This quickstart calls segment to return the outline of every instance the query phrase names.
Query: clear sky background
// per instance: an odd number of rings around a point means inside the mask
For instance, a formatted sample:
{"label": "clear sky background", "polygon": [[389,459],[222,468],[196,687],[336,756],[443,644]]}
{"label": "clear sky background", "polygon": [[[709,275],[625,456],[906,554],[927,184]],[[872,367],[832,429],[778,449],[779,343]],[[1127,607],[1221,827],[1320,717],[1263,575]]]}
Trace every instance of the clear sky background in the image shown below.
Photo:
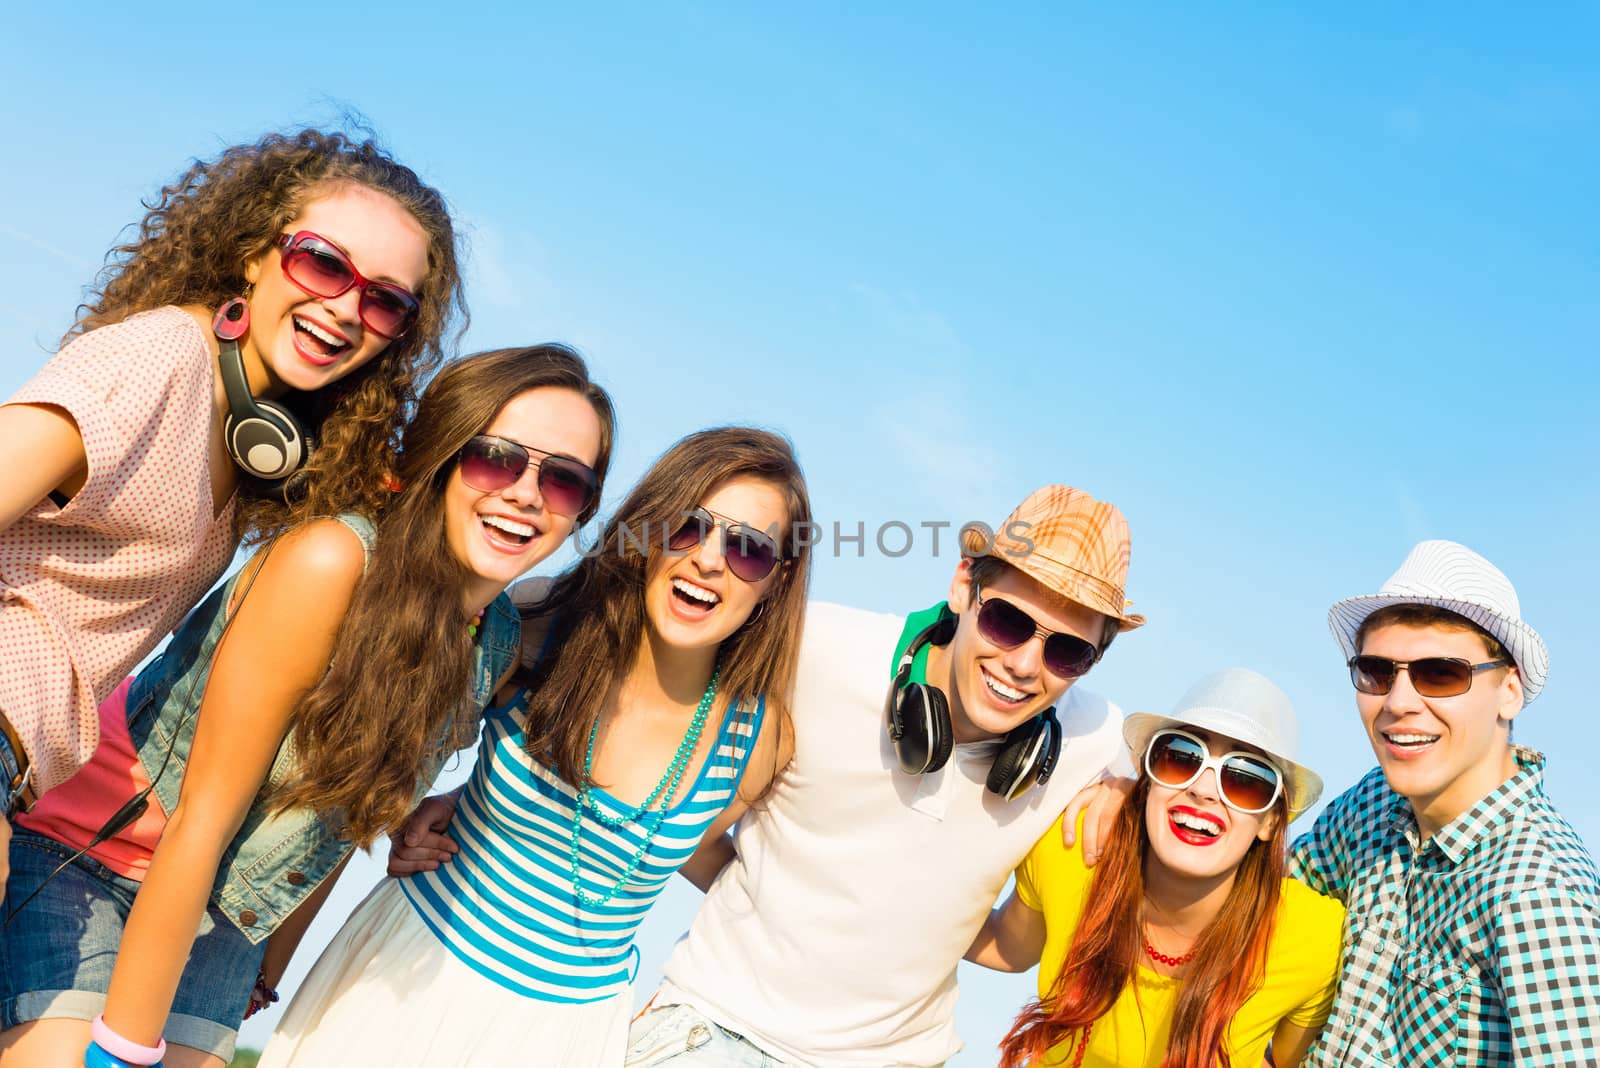
{"label": "clear sky background", "polygon": [[[581,347],[616,398],[622,432],[609,503],[677,436],[710,424],[753,421],[791,434],[806,467],[819,520],[868,531],[865,555],[824,542],[813,595],[888,612],[925,607],[941,596],[957,558],[949,538],[891,559],[871,543],[880,524],[999,519],[1035,485],[1066,481],[1120,504],[1134,529],[1130,595],[1151,624],[1119,641],[1089,683],[1128,709],[1165,710],[1197,676],[1230,664],[1263,670],[1297,701],[1305,757],[1337,791],[1373,764],[1324,614],[1336,598],[1375,590],[1419,538],[1450,537],[1479,550],[1509,573],[1554,655],[1550,686],[1518,722],[1518,739],[1552,755],[1547,789],[1593,850],[1600,839],[1595,614],[1600,302],[1600,5],[1169,6],[1140,16],[1091,6],[611,5],[604,12],[393,3],[379,7],[280,4],[240,11],[11,4],[0,37],[0,396],[46,360],[105,251],[163,181],[226,144],[359,108],[398,156],[448,193],[471,243],[468,350],[557,338]],[[954,1065],[983,1065],[1034,981],[963,967],[959,1023],[969,1045]],[[684,882],[665,899],[642,930],[641,1002],[698,896]],[[342,917],[376,876],[357,865],[327,910]],[[291,981],[335,924],[318,925]]]}

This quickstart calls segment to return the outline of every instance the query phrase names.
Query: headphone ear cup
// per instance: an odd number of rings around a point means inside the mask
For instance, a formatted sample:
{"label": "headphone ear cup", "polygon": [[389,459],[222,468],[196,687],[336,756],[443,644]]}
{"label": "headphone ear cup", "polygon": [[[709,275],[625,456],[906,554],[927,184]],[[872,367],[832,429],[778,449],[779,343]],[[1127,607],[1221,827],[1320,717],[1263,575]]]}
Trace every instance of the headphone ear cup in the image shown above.
{"label": "headphone ear cup", "polygon": [[[272,401],[253,397],[250,392],[239,347],[236,340],[219,331],[218,365],[228,405],[224,421],[225,446],[236,464],[249,476],[268,483],[277,483],[293,475],[303,464],[309,452],[304,431],[288,409]],[[218,321],[223,322],[224,312],[236,302],[232,302],[218,313]]]}
{"label": "headphone ear cup", "polygon": [[293,415],[286,409],[269,400],[254,399],[253,411],[238,417],[231,409],[225,420],[224,432],[228,449],[237,464],[248,474],[263,481],[274,482],[287,478],[299,469],[307,456],[306,439]]}
{"label": "headphone ear cup", "polygon": [[1012,801],[1035,785],[1048,779],[1060,750],[1060,728],[1052,708],[1008,732],[991,766],[985,786],[992,793]]}
{"label": "headphone ear cup", "polygon": [[949,760],[953,751],[953,729],[946,696],[938,687],[927,686],[928,722],[931,742],[931,757],[926,771],[931,772],[940,770]]}
{"label": "headphone ear cup", "polygon": [[944,696],[937,688],[920,683],[910,683],[895,692],[890,723],[890,734],[900,768],[908,774],[921,774],[936,771],[948,761],[952,748],[950,718]]}

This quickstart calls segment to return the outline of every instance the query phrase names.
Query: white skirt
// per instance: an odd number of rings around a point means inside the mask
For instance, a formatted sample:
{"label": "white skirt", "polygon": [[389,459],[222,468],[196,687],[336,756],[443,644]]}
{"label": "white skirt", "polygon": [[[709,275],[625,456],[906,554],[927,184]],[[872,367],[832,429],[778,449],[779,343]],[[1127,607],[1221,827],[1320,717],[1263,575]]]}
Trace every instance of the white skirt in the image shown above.
{"label": "white skirt", "polygon": [[462,963],[421,920],[395,879],[384,879],[354,912],[318,960],[292,1000],[260,1059],[259,1068],[355,1068],[367,1065],[424,1065],[431,1068],[533,1064],[555,1068],[616,1068],[623,1064],[632,1009],[631,989],[603,1001],[578,1004],[538,1001],[507,989]]}

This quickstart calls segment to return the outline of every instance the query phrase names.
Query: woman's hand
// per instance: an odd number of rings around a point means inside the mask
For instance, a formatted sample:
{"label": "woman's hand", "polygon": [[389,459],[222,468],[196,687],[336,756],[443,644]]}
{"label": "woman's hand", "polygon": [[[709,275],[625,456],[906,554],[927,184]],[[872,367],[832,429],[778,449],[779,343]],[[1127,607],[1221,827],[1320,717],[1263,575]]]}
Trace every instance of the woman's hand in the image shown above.
{"label": "woman's hand", "polygon": [[279,1001],[279,995],[275,988],[269,984],[263,973],[258,972],[256,979],[244,1017],[246,1021],[260,1011]]}
{"label": "woman's hand", "polygon": [[459,791],[426,797],[400,828],[390,835],[391,846],[386,874],[395,877],[407,876],[423,871],[436,870],[441,864],[449,861],[460,850],[454,840],[444,833],[455,811]]}

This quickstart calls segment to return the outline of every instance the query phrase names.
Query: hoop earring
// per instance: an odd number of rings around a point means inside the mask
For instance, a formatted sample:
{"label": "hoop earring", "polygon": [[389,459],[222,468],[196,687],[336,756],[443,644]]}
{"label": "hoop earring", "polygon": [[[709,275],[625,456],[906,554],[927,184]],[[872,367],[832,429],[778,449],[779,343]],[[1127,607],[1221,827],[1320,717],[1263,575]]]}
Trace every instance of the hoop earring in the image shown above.
{"label": "hoop earring", "polygon": [[750,626],[760,619],[764,613],[768,603],[767,599],[763,598],[757,605],[745,622],[743,626]]}

